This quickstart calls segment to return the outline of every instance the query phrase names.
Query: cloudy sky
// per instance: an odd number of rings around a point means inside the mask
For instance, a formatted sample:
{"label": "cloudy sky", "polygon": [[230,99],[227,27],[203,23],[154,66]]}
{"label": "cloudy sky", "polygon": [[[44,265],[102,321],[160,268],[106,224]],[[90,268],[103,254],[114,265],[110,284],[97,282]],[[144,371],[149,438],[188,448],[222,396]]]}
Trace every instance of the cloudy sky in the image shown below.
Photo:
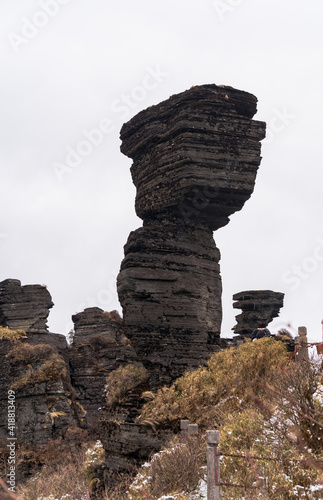
{"label": "cloudy sky", "polygon": [[285,305],[280,317],[271,324],[272,332],[290,323],[293,334],[301,324],[307,326],[310,340],[321,341],[323,309],[322,149],[323,114],[322,81],[323,4],[317,0],[91,0],[2,0],[0,4],[1,32],[0,52],[2,76],[0,82],[1,118],[0,279],[15,278],[26,284],[46,284],[55,304],[49,318],[50,331],[67,333],[71,326],[71,314],[95,305],[107,310],[119,309],[115,283],[128,234],[142,224],[134,212],[135,191],[129,169],[132,161],[120,153],[119,131],[123,123],[140,111],[194,85],[209,83],[224,84],[255,94],[259,100],[256,118],[267,122],[268,132],[262,148],[262,159],[254,193],[242,211],[233,215],[229,224],[213,235],[222,255],[221,265],[224,314],[222,336],[229,337],[238,311],[232,309],[232,294],[247,289],[268,289],[285,292]]}

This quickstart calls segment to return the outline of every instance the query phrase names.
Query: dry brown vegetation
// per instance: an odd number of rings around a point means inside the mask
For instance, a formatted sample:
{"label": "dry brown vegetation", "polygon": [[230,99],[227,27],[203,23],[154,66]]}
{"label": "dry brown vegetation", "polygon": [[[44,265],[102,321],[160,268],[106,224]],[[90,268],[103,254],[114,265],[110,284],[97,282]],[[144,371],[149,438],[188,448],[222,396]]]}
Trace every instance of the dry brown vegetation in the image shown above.
{"label": "dry brown vegetation", "polygon": [[[87,450],[92,453],[95,446],[96,440],[84,430],[75,428],[68,431],[64,440],[54,440],[46,445],[36,448],[18,447],[17,460],[17,469],[20,473],[17,490],[20,500],[41,500],[45,499],[52,500],[89,500],[89,475],[91,471],[91,464],[88,459]],[[5,478],[6,472],[5,447],[0,455],[1,475]]]}
{"label": "dry brown vegetation", "polygon": [[210,425],[218,427],[226,414],[240,411],[250,404],[254,397],[265,393],[264,379],[270,384],[276,378],[289,363],[289,358],[283,344],[272,339],[265,339],[260,342],[247,342],[238,347],[233,347],[213,355],[209,361],[207,366],[188,373],[181,377],[169,388],[165,387],[159,390],[154,397],[144,406],[139,421],[154,427],[171,427],[178,431],[179,419],[187,419],[205,428]]}
{"label": "dry brown vegetation", "polygon": [[47,359],[37,368],[30,366],[17,378],[13,382],[11,386],[12,390],[18,391],[24,388],[28,385],[34,385],[39,384],[50,381],[52,382],[57,381],[61,378],[66,377],[66,367],[64,359],[59,355],[54,353]]}
{"label": "dry brown vegetation", "polygon": [[27,334],[24,331],[20,330],[13,330],[7,327],[1,327],[0,325],[0,340],[8,340],[12,342],[15,342]]}
{"label": "dry brown vegetation", "polygon": [[7,356],[12,366],[22,365],[26,365],[37,362],[40,360],[47,359],[53,354],[53,349],[50,345],[46,344],[39,344],[34,346],[27,343],[23,343],[19,342],[10,351]]}
{"label": "dry brown vegetation", "polygon": [[[72,455],[59,448],[66,445],[62,442],[42,457],[46,465],[35,481],[29,480],[20,491],[24,500],[40,500],[45,493],[50,499],[88,500],[88,486],[94,497],[103,500],[156,500],[164,496],[170,500],[201,500],[197,486],[204,478],[206,461],[205,430],[218,428],[220,432],[221,474],[221,496],[224,500],[264,498],[271,500],[294,500],[301,498],[312,500],[323,498],[320,490],[314,491],[313,486],[323,480],[323,384],[322,367],[312,362],[296,363],[290,360],[283,343],[266,338],[217,353],[210,359],[208,366],[186,374],[180,378],[169,388],[163,388],[155,394],[146,392],[148,401],[139,420],[146,425],[150,422],[154,428],[171,426],[176,432],[180,419],[184,418],[199,424],[200,432],[198,439],[177,436],[159,453],[140,469],[135,479],[122,477],[118,486],[114,492],[105,493],[100,473],[102,450],[98,445],[93,445],[89,454],[85,454],[86,447],[82,447],[83,438],[76,440]],[[112,372],[107,380],[107,403],[113,405],[123,401],[129,391],[144,389],[147,373],[140,365],[128,365]],[[23,461],[33,461],[26,454]],[[266,478],[260,486],[259,477]]]}
{"label": "dry brown vegetation", "polygon": [[122,319],[118,311],[117,310],[113,310],[113,311],[103,313],[105,317],[106,317],[111,321],[121,325],[123,320]]}
{"label": "dry brown vegetation", "polygon": [[[155,428],[171,426],[176,429],[180,418],[187,419],[194,423],[199,423],[202,432],[208,428],[218,428],[220,432],[221,470],[221,481],[232,486],[221,486],[221,499],[257,498],[261,496],[270,500],[296,499],[300,498],[317,499],[322,498],[322,490],[312,491],[311,486],[323,480],[323,384],[322,367],[312,362],[296,363],[290,360],[283,343],[270,339],[261,339],[213,355],[207,367],[186,374],[175,382],[170,388],[162,388],[144,407],[139,421]],[[135,492],[129,499],[142,500],[150,495],[155,499],[164,493],[177,500],[198,498],[198,492],[187,494],[183,488],[174,488],[170,473],[167,491],[152,477],[152,463],[141,469],[133,486]],[[259,488],[258,476],[265,478],[266,485]],[[167,456],[167,450],[159,456],[162,463]]]}
{"label": "dry brown vegetation", "polygon": [[148,372],[142,365],[129,364],[128,365],[122,366],[110,373],[106,380],[106,404],[111,407],[122,403],[122,402],[128,393],[148,380]]}

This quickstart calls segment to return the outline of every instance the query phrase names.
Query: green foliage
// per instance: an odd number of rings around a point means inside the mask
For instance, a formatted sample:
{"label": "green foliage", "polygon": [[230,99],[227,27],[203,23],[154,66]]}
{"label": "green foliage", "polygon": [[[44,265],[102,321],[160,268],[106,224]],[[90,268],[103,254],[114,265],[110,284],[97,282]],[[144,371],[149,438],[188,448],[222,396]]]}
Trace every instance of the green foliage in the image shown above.
{"label": "green foliage", "polygon": [[106,404],[111,407],[122,403],[126,398],[127,394],[148,380],[148,372],[142,365],[128,364],[120,367],[110,373],[106,380]]}
{"label": "green foliage", "polygon": [[237,347],[233,347],[214,354],[206,367],[187,373],[176,381],[169,389],[165,387],[159,390],[153,399],[144,406],[139,421],[154,426],[166,427],[171,426],[177,429],[180,418],[186,418],[198,424],[204,428],[208,425],[219,425],[224,415],[241,410],[255,398],[264,392],[264,381],[271,383],[281,372],[283,368],[288,362],[287,352],[283,344],[271,338],[266,338],[253,342],[249,341]]}
{"label": "green foliage", "polygon": [[24,336],[27,334],[24,331],[20,330],[13,330],[7,327],[1,327],[0,325],[0,340],[8,340],[12,342],[15,342],[20,339]]}

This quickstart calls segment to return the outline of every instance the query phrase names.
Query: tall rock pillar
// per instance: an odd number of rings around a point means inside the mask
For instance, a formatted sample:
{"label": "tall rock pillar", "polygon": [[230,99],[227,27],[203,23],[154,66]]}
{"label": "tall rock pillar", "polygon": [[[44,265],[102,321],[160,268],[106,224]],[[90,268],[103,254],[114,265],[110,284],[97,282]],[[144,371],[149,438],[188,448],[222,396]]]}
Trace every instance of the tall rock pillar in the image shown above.
{"label": "tall rock pillar", "polygon": [[196,367],[205,361],[211,352],[218,349],[222,316],[221,299],[222,290],[219,264],[220,254],[213,239],[213,231],[227,224],[230,215],[241,209],[252,193],[260,160],[260,141],[265,135],[265,123],[251,120],[256,112],[256,97],[248,93],[224,86],[204,85],[191,88],[141,112],[124,125],[121,130],[122,152],[134,160],[130,171],[137,190],[135,206],[137,215],[143,220],[143,226],[130,234],[117,282],[119,299],[123,309],[125,334],[129,336],[139,358],[150,372],[152,386],[169,383],[187,369]]}

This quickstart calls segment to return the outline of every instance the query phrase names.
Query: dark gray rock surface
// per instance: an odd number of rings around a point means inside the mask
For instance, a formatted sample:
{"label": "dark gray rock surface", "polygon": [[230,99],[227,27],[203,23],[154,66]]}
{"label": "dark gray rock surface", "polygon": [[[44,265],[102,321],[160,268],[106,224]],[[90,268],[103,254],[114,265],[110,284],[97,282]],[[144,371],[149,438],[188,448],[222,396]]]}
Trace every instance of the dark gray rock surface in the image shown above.
{"label": "dark gray rock surface", "polygon": [[152,387],[168,384],[175,378],[179,376],[188,368],[198,367],[208,358],[210,351],[216,349],[219,337],[222,317],[221,298],[222,289],[219,266],[220,253],[216,247],[211,232],[203,228],[165,224],[160,226],[154,225],[147,225],[130,234],[125,250],[125,255],[118,278],[118,289],[119,299],[124,311],[124,327],[138,355],[151,375],[150,382]]}
{"label": "dark gray rock surface", "polygon": [[142,393],[145,387],[139,385],[137,388],[129,392],[126,400],[122,404],[112,408],[104,406],[100,414],[99,430],[102,443],[106,453],[105,463],[107,468],[105,475],[105,482],[108,487],[111,487],[119,481],[120,474],[133,471],[138,465],[148,460],[152,452],[159,450],[172,435],[171,430],[163,430],[155,431],[150,427],[141,424],[137,422],[137,418],[140,414],[140,410],[145,400],[142,399]]}
{"label": "dark gray rock surface", "polygon": [[[16,423],[15,436],[23,444],[37,446],[45,444],[52,439],[63,437],[68,428],[79,425],[80,414],[73,400],[73,392],[70,382],[68,366],[65,362],[67,351],[67,344],[64,335],[27,333],[25,337],[14,342],[7,340],[0,341],[0,439],[5,439],[8,434],[8,390],[14,388],[15,393]],[[36,374],[35,379],[31,377],[29,382],[16,389],[15,384],[24,377],[27,372],[32,370]],[[21,356],[25,345],[33,347],[37,346],[35,359]],[[44,371],[46,361],[52,363]],[[17,351],[22,359],[17,362]],[[44,372],[44,377],[39,376],[40,371]]]}
{"label": "dark gray rock surface", "polygon": [[279,312],[284,303],[284,293],[271,291],[272,290],[254,290],[250,291],[244,291],[233,295],[234,302],[233,307],[236,309],[241,309],[242,313],[236,316],[237,323],[233,328],[235,334],[246,336],[251,336],[253,330],[257,328],[265,328],[275,317],[279,316]]}
{"label": "dark gray rock surface", "polygon": [[93,427],[97,427],[98,421],[98,410],[101,405],[106,378],[112,370],[137,359],[137,355],[128,338],[122,332],[122,321],[116,310],[109,313],[97,307],[88,308],[72,317],[75,327],[75,331],[72,343],[69,350],[69,356],[71,371],[71,380],[78,400],[86,411],[86,423]]}
{"label": "dark gray rock surface", "polygon": [[31,285],[21,286],[20,280],[8,279],[0,282],[0,326],[25,333],[19,338],[9,340],[4,336],[0,342],[0,439],[5,439],[8,434],[8,390],[14,389],[15,393],[16,419],[15,437],[21,442],[27,445],[39,446],[55,438],[63,437],[68,428],[79,425],[82,413],[76,404],[72,387],[70,381],[69,362],[67,341],[64,335],[48,333],[47,328],[47,319],[50,309],[53,305],[51,296],[46,287],[39,285]]}
{"label": "dark gray rock surface", "polygon": [[131,233],[125,248],[125,255],[118,278],[118,293],[123,312],[125,333],[130,339],[137,352],[139,359],[150,372],[152,388],[171,382],[185,371],[204,363],[212,351],[219,349],[222,314],[221,301],[222,290],[219,264],[220,254],[214,243],[212,232],[228,223],[230,215],[241,209],[253,191],[260,160],[260,141],[265,135],[265,123],[251,120],[256,111],[256,96],[225,86],[203,85],[191,88],[141,112],[121,128],[121,151],[134,160],[130,171],[137,190],[135,206],[137,215],[143,219],[143,227]]}
{"label": "dark gray rock surface", "polygon": [[37,285],[31,285],[21,286],[21,281],[14,279],[6,279],[0,283],[0,325],[9,327],[14,330],[21,329],[27,332],[33,332],[42,333],[48,331],[47,320],[49,313],[49,309],[54,305],[50,294],[45,286]]}
{"label": "dark gray rock surface", "polygon": [[136,204],[136,214],[146,222],[173,215],[182,219],[185,214],[191,220],[202,221],[213,231],[228,223],[230,215],[242,208],[245,202],[252,194],[260,159],[260,142],[265,136],[265,123],[251,120],[257,110],[257,98],[251,94],[228,87],[212,85],[203,85],[193,87],[141,112],[121,128],[122,152],[134,160],[131,169],[133,181],[137,189]]}

